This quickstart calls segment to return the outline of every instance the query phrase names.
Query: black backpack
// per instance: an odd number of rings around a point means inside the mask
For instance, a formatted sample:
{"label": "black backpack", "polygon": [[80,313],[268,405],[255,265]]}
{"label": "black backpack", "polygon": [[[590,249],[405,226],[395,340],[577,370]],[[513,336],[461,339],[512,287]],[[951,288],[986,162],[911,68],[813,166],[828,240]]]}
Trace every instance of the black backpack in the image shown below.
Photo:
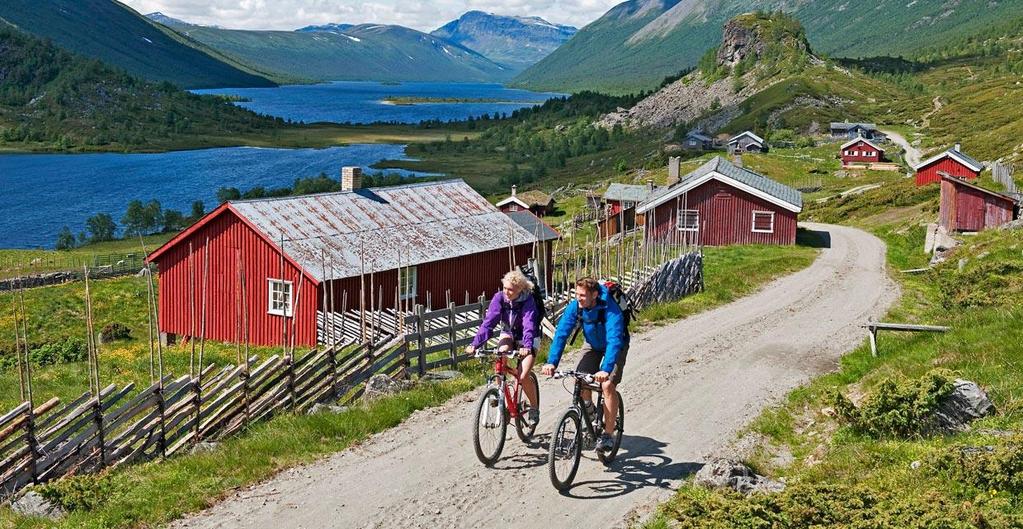
{"label": "black backpack", "polygon": [[546,308],[543,294],[540,283],[535,274],[532,266],[527,264],[519,267],[520,271],[534,284],[531,292],[536,308],[536,319],[535,324],[539,330],[541,323],[546,316]]}

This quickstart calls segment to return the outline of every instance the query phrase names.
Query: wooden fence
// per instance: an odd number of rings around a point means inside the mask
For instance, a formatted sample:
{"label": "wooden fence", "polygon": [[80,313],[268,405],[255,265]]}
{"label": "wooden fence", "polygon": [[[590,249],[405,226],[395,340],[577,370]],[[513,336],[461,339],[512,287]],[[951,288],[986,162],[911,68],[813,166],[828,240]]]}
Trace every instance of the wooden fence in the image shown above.
{"label": "wooden fence", "polygon": [[185,376],[175,379],[169,376],[136,394],[131,384],[119,389],[112,384],[95,395],[88,393],[64,405],[55,397],[35,409],[25,401],[0,418],[0,495],[10,495],[29,484],[43,482],[69,474],[88,472],[138,461],[170,456],[204,441],[216,441],[283,411],[304,411],[317,402],[358,399],[363,391],[361,384],[377,373],[396,377],[405,375],[406,349],[404,343],[392,348],[350,344],[337,350],[329,348],[296,358],[275,355],[261,362],[251,359],[248,365],[228,365],[216,371],[210,366],[197,378]]}
{"label": "wooden fence", "polygon": [[110,254],[82,255],[73,253],[57,252],[30,258],[19,257],[10,255],[0,256],[0,291],[56,284],[83,279],[83,267],[89,267],[90,278],[111,277],[135,274],[146,266],[144,262],[145,256],[142,252],[134,252]]}

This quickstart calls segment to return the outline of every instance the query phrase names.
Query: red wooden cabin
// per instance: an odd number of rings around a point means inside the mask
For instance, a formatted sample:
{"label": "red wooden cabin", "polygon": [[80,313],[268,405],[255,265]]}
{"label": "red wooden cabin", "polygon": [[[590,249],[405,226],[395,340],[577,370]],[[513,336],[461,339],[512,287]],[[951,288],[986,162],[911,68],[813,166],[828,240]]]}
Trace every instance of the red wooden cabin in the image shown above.
{"label": "red wooden cabin", "polygon": [[939,213],[939,224],[949,232],[975,232],[1005,224],[1013,220],[1018,213],[1019,204],[1016,199],[981,187],[941,171],[941,193]]}
{"label": "red wooden cabin", "polygon": [[517,192],[517,186],[513,185],[510,196],[500,201],[496,205],[500,210],[504,212],[529,211],[538,217],[542,217],[552,212],[554,208],[554,201],[552,197],[538,190],[526,191],[521,193]]}
{"label": "red wooden cabin", "polygon": [[660,190],[637,207],[637,215],[645,215],[646,236],[664,240],[672,238],[698,244],[711,245],[754,244],[795,244],[798,214],[802,207],[802,197],[799,191],[744,168],[739,167],[720,157],[716,157],[672,185]]}
{"label": "red wooden cabin", "polygon": [[960,151],[960,145],[956,143],[954,147],[915,166],[916,175],[915,180],[917,187],[932,183],[938,183],[941,179],[939,172],[943,172],[955,177],[966,179],[976,179],[983,170],[984,165]]}
{"label": "red wooden cabin", "polygon": [[316,344],[318,312],[371,308],[384,309],[417,304],[443,305],[447,293],[459,302],[496,291],[513,260],[520,265],[535,256],[545,281],[550,279],[551,242],[558,234],[545,225],[529,229],[499,210],[460,179],[371,189],[359,189],[358,177],[348,191],[295,197],[227,202],[148,256],[159,268],[159,325],[162,335],[200,337],[204,301],[206,315],[205,338],[232,343],[245,340],[256,345]]}
{"label": "red wooden cabin", "polygon": [[854,164],[877,163],[884,161],[884,156],[885,150],[869,140],[865,138],[859,137],[844,144],[840,147],[842,164],[845,165]]}

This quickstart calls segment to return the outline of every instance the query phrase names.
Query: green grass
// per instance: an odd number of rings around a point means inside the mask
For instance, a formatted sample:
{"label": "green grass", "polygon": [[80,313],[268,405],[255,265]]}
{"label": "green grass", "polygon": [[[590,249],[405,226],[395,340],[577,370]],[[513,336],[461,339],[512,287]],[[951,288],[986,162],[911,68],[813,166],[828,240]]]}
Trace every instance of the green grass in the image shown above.
{"label": "green grass", "polygon": [[792,246],[749,245],[718,247],[705,247],[704,255],[705,290],[677,301],[657,304],[641,311],[637,320],[644,323],[659,323],[677,320],[730,302],[753,293],[767,283],[777,278],[804,268],[812,264],[817,255],[812,233],[800,232],[799,244]]}
{"label": "green grass", "polygon": [[472,370],[468,376],[436,384],[423,384],[401,394],[358,405],[340,414],[325,413],[308,416],[284,415],[249,429],[245,434],[226,440],[213,452],[178,456],[165,461],[130,466],[78,479],[74,487],[55,487],[50,490],[75,491],[61,495],[61,500],[69,504],[88,506],[73,511],[58,523],[15,515],[6,507],[0,508],[0,526],[25,528],[69,528],[152,527],[164,524],[186,513],[197,511],[212,505],[234,489],[266,479],[280,471],[344,449],[365,439],[372,434],[398,425],[414,411],[439,405],[453,396],[469,390],[480,381]]}
{"label": "green grass", "polygon": [[[880,356],[872,357],[865,343],[842,358],[840,369],[790,393],[784,404],[763,412],[748,429],[765,436],[769,442],[750,461],[758,471],[786,479],[790,489],[778,495],[749,498],[687,486],[661,508],[647,527],[769,527],[787,519],[780,527],[938,527],[987,528],[1018,527],[1023,517],[1023,490],[993,490],[985,484],[989,479],[1005,482],[1016,471],[1005,463],[985,469],[982,480],[966,481],[935,463],[966,445],[1000,445],[1012,457],[1018,457],[1018,446],[984,432],[984,428],[1023,431],[1023,327],[1023,303],[1019,302],[1023,286],[1023,232],[990,231],[968,239],[951,260],[922,275],[897,275],[904,294],[885,320],[947,325],[953,329],[945,334],[882,333],[879,337]],[[873,391],[886,379],[904,380],[920,377],[936,367],[947,369],[986,388],[999,413],[977,422],[971,432],[947,437],[875,438],[857,433],[826,411],[832,393],[860,395]],[[917,267],[927,260],[921,250],[924,228],[900,223],[873,228],[888,245],[888,262],[893,269]],[[787,450],[796,458],[792,465],[779,466],[771,461],[774,453]],[[958,270],[958,259],[966,258],[964,270]],[[919,469],[911,469],[913,461],[923,462]]]}

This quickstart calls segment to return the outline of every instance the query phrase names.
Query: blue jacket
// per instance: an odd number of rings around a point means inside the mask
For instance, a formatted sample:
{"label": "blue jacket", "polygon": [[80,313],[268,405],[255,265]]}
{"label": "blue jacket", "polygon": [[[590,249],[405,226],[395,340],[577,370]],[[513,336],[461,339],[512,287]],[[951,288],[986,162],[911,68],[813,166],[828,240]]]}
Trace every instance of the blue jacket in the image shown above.
{"label": "blue jacket", "polygon": [[582,330],[586,341],[593,349],[604,352],[601,370],[609,373],[614,369],[618,356],[628,346],[629,338],[625,325],[624,317],[618,304],[608,297],[608,290],[600,284],[600,296],[592,309],[580,309],[577,299],[570,302],[559,320],[548,356],[548,363],[557,366],[572,333],[578,322],[582,320]]}

